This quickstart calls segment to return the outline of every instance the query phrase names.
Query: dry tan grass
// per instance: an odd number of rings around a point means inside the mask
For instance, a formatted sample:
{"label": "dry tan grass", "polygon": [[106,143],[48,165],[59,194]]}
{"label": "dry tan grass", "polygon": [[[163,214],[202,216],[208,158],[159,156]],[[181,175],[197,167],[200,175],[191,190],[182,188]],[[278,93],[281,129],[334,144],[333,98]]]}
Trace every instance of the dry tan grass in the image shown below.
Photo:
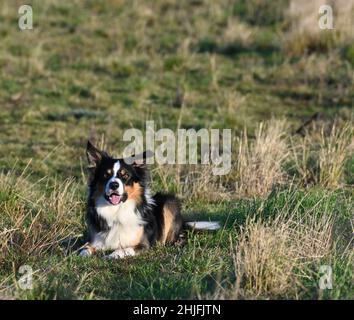
{"label": "dry tan grass", "polygon": [[241,229],[236,241],[230,239],[236,279],[231,287],[219,286],[212,295],[206,298],[219,299],[260,299],[296,297],[301,289],[304,277],[313,278],[312,270],[308,266],[319,261],[335,252],[335,241],[333,234],[335,219],[333,213],[327,212],[320,215],[311,209],[301,214],[295,209],[289,211],[288,202],[283,209],[275,215],[274,219],[267,219],[263,217],[250,217]]}
{"label": "dry tan grass", "polygon": [[300,185],[307,186],[316,183],[317,166],[311,165],[312,156],[312,152],[311,147],[313,145],[312,140],[309,135],[305,135],[301,140],[296,142],[292,141],[291,149],[292,153],[291,157],[294,162],[294,167],[296,171],[297,178]]}
{"label": "dry tan grass", "polygon": [[345,163],[349,155],[352,155],[354,148],[354,129],[349,123],[340,129],[335,124],[332,128],[330,135],[326,137],[323,130],[321,132],[321,145],[319,155],[319,167],[320,171],[319,176],[319,184],[325,187],[332,188],[336,188],[340,185]]}
{"label": "dry tan grass", "polygon": [[343,124],[334,124],[329,127],[325,124],[315,125],[312,131],[306,133],[306,135],[292,144],[292,158],[294,161],[300,184],[306,186],[316,184],[326,188],[337,188],[343,185],[343,173],[346,162],[353,154],[354,146],[354,131],[351,121]]}
{"label": "dry tan grass", "polygon": [[30,182],[25,175],[16,176],[14,172],[0,173],[0,194],[4,197],[0,203],[0,211],[3,218],[1,221],[0,266],[7,262],[11,261],[15,263],[35,255],[40,257],[43,253],[55,248],[59,250],[59,244],[66,238],[74,235],[79,226],[77,216],[80,212],[81,203],[78,199],[73,180],[68,180],[63,183],[56,183],[48,194],[39,193],[36,185]]}
{"label": "dry tan grass", "polygon": [[254,37],[257,32],[258,31],[256,27],[252,27],[234,18],[229,18],[227,22],[227,26],[222,36],[222,40],[223,39],[225,43],[235,43],[239,44],[244,47],[249,47],[252,43],[254,39]]}
{"label": "dry tan grass", "polygon": [[[287,123],[283,120],[272,120],[268,122],[259,124],[254,138],[248,138],[246,129],[234,142],[233,149],[234,157],[230,173],[224,176],[214,176],[212,172],[212,165],[190,165],[158,166],[154,168],[152,174],[161,184],[163,189],[173,191],[186,200],[199,199],[210,201],[244,197],[267,197],[274,187],[282,185],[295,183],[302,188],[311,185],[318,185],[328,189],[341,187],[343,180],[343,172],[346,162],[353,153],[353,127],[351,122],[332,125],[322,123],[314,124],[313,129],[307,132],[304,137],[290,136]],[[289,170],[290,162],[293,167]]]}
{"label": "dry tan grass", "polygon": [[212,165],[179,165],[173,166],[159,166],[151,173],[159,178],[164,190],[169,190],[171,191],[174,186],[174,191],[187,203],[196,199],[207,201],[218,201],[231,198],[231,191],[226,188],[223,183],[224,177],[220,176],[216,176],[212,174]]}
{"label": "dry tan grass", "polygon": [[323,257],[330,253],[332,238],[333,218],[330,214],[320,218],[309,215],[309,217],[298,217],[294,214],[290,216],[279,214],[273,221],[266,221],[249,219],[241,233],[239,240],[235,248],[235,253],[234,260],[236,273],[241,279],[239,279],[242,290],[234,293],[246,297],[274,297],[279,296],[287,292],[291,292],[300,285],[297,270],[303,270],[304,265],[310,262]]}
{"label": "dry tan grass", "polygon": [[[287,15],[291,22],[291,26],[289,31],[284,40],[284,48],[287,53],[291,55],[300,55],[313,50],[327,50],[350,43],[354,38],[353,28],[354,4],[354,0],[334,0],[330,1],[320,0],[309,1],[303,0],[292,0],[287,11]],[[323,30],[319,28],[318,22],[320,17],[319,12],[320,5],[330,5],[333,9],[334,23],[334,29],[330,30]]]}
{"label": "dry tan grass", "polygon": [[250,142],[248,141],[246,129],[239,140],[237,156],[234,174],[236,177],[236,192],[248,196],[265,196],[270,192],[274,185],[283,183],[285,178],[285,173],[282,167],[284,161],[290,153],[286,141],[286,123],[282,120],[273,120],[266,124],[261,123],[256,132],[256,136],[254,140]]}

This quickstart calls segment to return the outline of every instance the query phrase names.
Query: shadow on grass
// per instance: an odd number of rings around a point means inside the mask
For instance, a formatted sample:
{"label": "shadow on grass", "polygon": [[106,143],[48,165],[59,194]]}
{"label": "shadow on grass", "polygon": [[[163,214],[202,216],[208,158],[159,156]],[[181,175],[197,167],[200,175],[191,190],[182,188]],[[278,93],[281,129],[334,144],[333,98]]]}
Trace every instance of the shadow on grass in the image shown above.
{"label": "shadow on grass", "polygon": [[273,63],[280,62],[279,57],[280,49],[276,44],[272,43],[272,39],[266,39],[262,40],[258,43],[252,45],[246,46],[238,41],[232,42],[219,44],[213,39],[207,39],[203,39],[197,44],[196,49],[198,53],[213,53],[222,55],[229,58],[234,58],[240,55],[254,55],[263,57],[266,63],[275,64]]}

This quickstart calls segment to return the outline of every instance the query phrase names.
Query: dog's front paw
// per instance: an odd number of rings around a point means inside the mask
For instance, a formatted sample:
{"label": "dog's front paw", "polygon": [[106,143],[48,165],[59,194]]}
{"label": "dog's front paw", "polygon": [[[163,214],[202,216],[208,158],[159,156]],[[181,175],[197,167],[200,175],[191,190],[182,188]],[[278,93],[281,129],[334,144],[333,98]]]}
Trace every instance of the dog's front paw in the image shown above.
{"label": "dog's front paw", "polygon": [[79,256],[82,257],[88,257],[92,255],[92,253],[90,249],[86,248],[82,249],[79,253]]}
{"label": "dog's front paw", "polygon": [[134,256],[135,254],[135,250],[132,248],[128,248],[124,249],[118,249],[113,252],[103,258],[110,260],[116,259],[120,259],[129,256]]}

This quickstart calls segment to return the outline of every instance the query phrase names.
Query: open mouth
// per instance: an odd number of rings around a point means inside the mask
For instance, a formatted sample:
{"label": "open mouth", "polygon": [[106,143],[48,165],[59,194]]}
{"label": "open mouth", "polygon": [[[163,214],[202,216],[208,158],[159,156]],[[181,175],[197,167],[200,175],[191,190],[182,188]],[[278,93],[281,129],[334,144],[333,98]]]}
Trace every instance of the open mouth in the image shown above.
{"label": "open mouth", "polygon": [[113,192],[108,195],[106,194],[105,196],[106,200],[112,204],[113,205],[118,205],[121,201],[121,197],[118,193],[114,192]]}

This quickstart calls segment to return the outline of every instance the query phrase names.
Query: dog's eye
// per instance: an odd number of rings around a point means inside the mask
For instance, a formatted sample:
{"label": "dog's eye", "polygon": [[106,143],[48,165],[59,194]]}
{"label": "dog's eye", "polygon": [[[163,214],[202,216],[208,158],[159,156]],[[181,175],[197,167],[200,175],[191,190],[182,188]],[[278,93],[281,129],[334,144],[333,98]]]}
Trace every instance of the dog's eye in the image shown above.
{"label": "dog's eye", "polygon": [[120,172],[121,177],[125,180],[128,180],[130,176],[128,172],[126,170],[122,169]]}
{"label": "dog's eye", "polygon": [[108,169],[104,174],[104,178],[109,178],[107,177],[111,176],[112,172],[112,170]]}

